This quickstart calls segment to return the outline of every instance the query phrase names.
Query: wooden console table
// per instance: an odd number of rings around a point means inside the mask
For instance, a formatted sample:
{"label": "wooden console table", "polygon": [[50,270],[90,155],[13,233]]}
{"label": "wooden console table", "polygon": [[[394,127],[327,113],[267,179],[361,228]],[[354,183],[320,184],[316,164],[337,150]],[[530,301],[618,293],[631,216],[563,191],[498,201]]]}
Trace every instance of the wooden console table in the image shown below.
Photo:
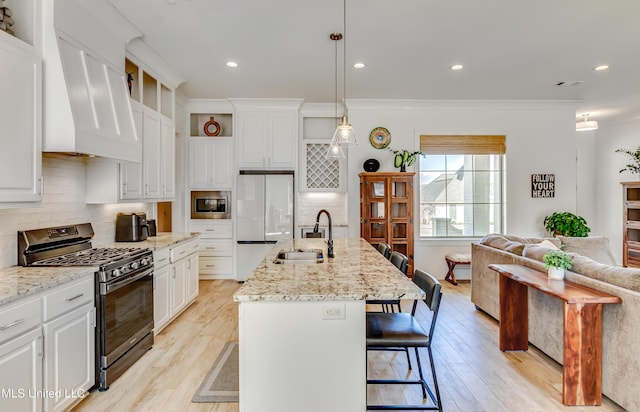
{"label": "wooden console table", "polygon": [[489,268],[500,273],[500,351],[528,350],[528,286],[563,301],[564,334],[563,355],[563,389],[562,400],[564,405],[600,405],[602,400],[602,303],[622,303],[620,298],[591,288],[564,280],[550,280],[546,273],[525,266],[509,264],[490,264]]}

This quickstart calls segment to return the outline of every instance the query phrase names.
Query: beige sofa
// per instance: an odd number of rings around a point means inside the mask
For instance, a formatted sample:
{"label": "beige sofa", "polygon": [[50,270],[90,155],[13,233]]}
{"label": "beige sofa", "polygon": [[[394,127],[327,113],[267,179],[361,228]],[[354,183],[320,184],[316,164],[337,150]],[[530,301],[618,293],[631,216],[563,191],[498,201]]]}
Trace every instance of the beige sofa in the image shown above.
{"label": "beige sofa", "polygon": [[[602,237],[586,238],[568,238],[560,237],[549,241],[574,255],[573,267],[565,273],[567,280],[606,292],[622,298],[622,304],[603,304],[603,394],[629,411],[640,411],[640,320],[640,269],[617,267],[609,248],[608,240]],[[540,245],[542,238],[524,238],[502,235],[487,235],[481,241],[472,244],[472,266],[471,301],[479,308],[499,321],[499,278],[496,272],[488,268],[488,264],[519,264],[545,271],[542,257],[549,249]],[[529,288],[529,342],[558,362],[562,364],[562,321],[563,313],[561,301]]]}

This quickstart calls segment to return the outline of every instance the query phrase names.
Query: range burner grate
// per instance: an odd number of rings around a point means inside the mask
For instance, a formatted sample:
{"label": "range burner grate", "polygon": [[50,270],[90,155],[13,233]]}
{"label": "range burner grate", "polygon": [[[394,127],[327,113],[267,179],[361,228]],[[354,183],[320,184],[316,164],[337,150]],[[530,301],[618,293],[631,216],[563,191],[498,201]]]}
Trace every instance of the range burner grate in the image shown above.
{"label": "range burner grate", "polygon": [[119,260],[142,253],[147,249],[144,248],[95,248],[91,249],[87,249],[54,257],[49,258],[33,262],[33,265],[42,266],[89,266],[106,264],[115,261]]}

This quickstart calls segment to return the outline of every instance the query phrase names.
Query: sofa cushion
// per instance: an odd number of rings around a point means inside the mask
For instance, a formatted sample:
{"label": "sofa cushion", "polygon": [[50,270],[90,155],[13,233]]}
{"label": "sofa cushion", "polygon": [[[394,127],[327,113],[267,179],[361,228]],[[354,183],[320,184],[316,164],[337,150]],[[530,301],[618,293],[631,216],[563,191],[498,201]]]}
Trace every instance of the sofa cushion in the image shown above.
{"label": "sofa cushion", "polygon": [[620,287],[640,292],[640,269],[609,265],[598,262],[586,256],[576,255],[573,260],[571,271],[588,277],[606,282]]}
{"label": "sofa cushion", "polygon": [[515,254],[519,256],[522,256],[525,245],[523,243],[515,242],[510,242],[510,243],[504,250],[511,253]]}
{"label": "sofa cushion", "polygon": [[592,237],[570,237],[558,236],[558,239],[561,241],[562,245],[561,249],[567,252],[571,252],[588,257],[600,263],[615,266],[617,263],[610,249],[608,238],[600,236]]}
{"label": "sofa cushion", "polygon": [[503,250],[522,256],[525,246],[531,244],[539,244],[542,242],[546,242],[556,246],[556,248],[559,248],[561,244],[559,239],[547,238],[526,238],[512,235],[492,234],[488,234],[481,239],[479,243],[484,245]]}
{"label": "sofa cushion", "polygon": [[525,245],[522,256],[539,261],[542,261],[545,254],[552,250],[557,250],[557,248],[553,249],[548,247],[542,246],[539,244],[529,244]]}

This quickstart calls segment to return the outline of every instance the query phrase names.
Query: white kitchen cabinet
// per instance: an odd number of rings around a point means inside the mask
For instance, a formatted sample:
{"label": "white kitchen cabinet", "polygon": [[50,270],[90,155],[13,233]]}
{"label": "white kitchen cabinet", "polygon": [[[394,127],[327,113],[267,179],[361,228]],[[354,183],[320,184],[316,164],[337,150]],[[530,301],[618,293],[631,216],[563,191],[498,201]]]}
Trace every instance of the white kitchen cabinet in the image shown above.
{"label": "white kitchen cabinet", "polygon": [[128,162],[105,158],[88,158],[87,163],[86,190],[86,202],[99,204],[138,201],[149,199],[156,199],[160,200],[171,199],[175,198],[175,129],[173,121],[161,115],[155,111],[147,108],[132,100],[132,105],[136,128],[143,138],[143,156],[142,163]]}
{"label": "white kitchen cabinet", "polygon": [[59,411],[64,410],[79,400],[95,384],[95,331],[96,323],[94,301],[94,279],[90,277],[81,280],[70,282],[46,292],[43,296],[43,330],[45,343],[44,352],[44,367],[43,371],[44,387],[48,390],[54,391],[55,396],[43,397],[45,411]]}
{"label": "white kitchen cabinet", "polygon": [[298,118],[297,110],[245,110],[237,112],[238,124],[239,160],[238,164],[239,168],[292,169],[296,167]]}
{"label": "white kitchen cabinet", "polygon": [[144,108],[143,113],[143,178],[144,192],[143,197],[146,199],[169,199],[175,197],[175,130],[173,121],[164,118],[156,111]]}
{"label": "white kitchen cabinet", "polygon": [[41,158],[42,142],[42,62],[33,47],[0,30],[0,60],[2,64],[0,79],[0,129],[0,146],[0,202],[33,202],[41,200],[42,192]]}
{"label": "white kitchen cabinet", "polygon": [[60,396],[44,397],[45,411],[63,411],[82,398],[95,383],[95,308],[91,302],[53,320],[45,323],[43,328],[45,341],[44,387]]}
{"label": "white kitchen cabinet", "polygon": [[[119,166],[119,188],[120,192],[119,199],[126,200],[139,200],[143,198],[143,170],[142,163],[132,162],[121,162]],[[141,104],[131,98],[131,106],[134,123],[137,136],[143,136],[143,112]]]}
{"label": "white kitchen cabinet", "polygon": [[144,198],[159,198],[161,194],[161,121],[159,112],[145,108],[143,112],[143,172]]}
{"label": "white kitchen cabinet", "polygon": [[233,181],[233,139],[229,137],[189,137],[189,157],[188,161],[189,175],[189,185],[190,189],[228,189],[232,187]]}
{"label": "white kitchen cabinet", "polygon": [[186,262],[185,258],[171,264],[171,296],[170,307],[172,313],[180,313],[187,303],[186,296]]}
{"label": "white kitchen cabinet", "polygon": [[43,346],[42,328],[38,327],[0,345],[0,387],[3,392],[0,398],[0,411],[43,411],[43,404],[41,397],[29,396],[34,393],[41,393],[43,388],[42,373]]}
{"label": "white kitchen cabinet", "polygon": [[[0,388],[11,396],[0,396],[0,410],[48,411],[65,410],[80,400],[95,383],[95,335],[94,278],[92,276],[70,282],[0,307]],[[47,396],[42,396],[42,391],[46,391]]]}
{"label": "white kitchen cabinet", "polygon": [[182,242],[165,248],[154,250],[154,331],[156,335],[194,301],[198,294],[198,275],[197,266],[199,245],[197,239]]}
{"label": "white kitchen cabinet", "polygon": [[42,399],[29,396],[29,392],[41,391],[43,387],[42,374],[43,348],[42,327],[42,313],[40,296],[23,299],[0,307],[0,389],[7,391],[5,396],[0,396],[0,411],[41,411],[43,406]]}
{"label": "white kitchen cabinet", "polygon": [[171,271],[169,253],[169,247],[158,249],[153,251],[154,259],[154,334],[158,334],[169,322],[171,318],[171,307],[170,309],[171,300],[170,273]]}
{"label": "white kitchen cabinet", "polygon": [[174,121],[165,117],[161,118],[161,145],[160,149],[161,159],[160,165],[161,187],[161,199],[171,199],[175,197],[175,128]]}
{"label": "white kitchen cabinet", "polygon": [[186,257],[186,298],[187,302],[193,301],[197,296],[199,292],[199,269],[198,265],[199,255],[198,253],[193,253]]}
{"label": "white kitchen cabinet", "polygon": [[229,220],[201,219],[199,220],[191,220],[189,227],[191,232],[196,232],[200,233],[200,246],[199,253],[198,268],[200,279],[234,279],[233,261],[234,257],[232,222]]}

